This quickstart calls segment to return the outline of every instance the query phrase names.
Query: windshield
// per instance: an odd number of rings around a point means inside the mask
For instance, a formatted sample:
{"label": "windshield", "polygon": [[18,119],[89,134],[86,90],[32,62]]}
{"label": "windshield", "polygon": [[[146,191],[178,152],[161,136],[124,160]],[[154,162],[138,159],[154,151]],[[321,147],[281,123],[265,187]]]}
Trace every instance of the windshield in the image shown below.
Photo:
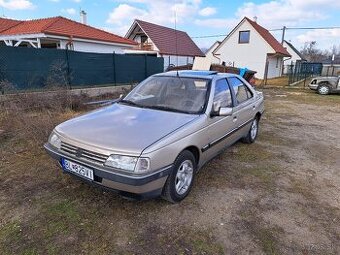
{"label": "windshield", "polygon": [[136,106],[161,110],[197,114],[202,112],[205,107],[209,84],[209,80],[193,78],[167,77],[156,76],[148,79],[143,82],[128,94],[120,103],[124,103]]}

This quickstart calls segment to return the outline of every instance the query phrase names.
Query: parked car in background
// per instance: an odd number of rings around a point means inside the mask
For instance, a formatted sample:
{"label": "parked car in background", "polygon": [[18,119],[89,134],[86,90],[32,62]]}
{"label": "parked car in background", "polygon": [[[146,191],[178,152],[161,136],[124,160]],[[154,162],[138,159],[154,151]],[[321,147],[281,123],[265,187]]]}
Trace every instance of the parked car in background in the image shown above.
{"label": "parked car in background", "polygon": [[251,85],[238,75],[230,74],[220,74],[210,71],[181,71],[177,72],[169,72],[152,76],[141,83],[125,97],[119,100],[112,105],[70,120],[58,125],[54,130],[45,146],[48,153],[59,162],[64,172],[76,176],[93,184],[102,186],[118,191],[125,196],[133,194],[143,198],[148,198],[160,196],[172,202],[179,202],[187,196],[191,189],[196,175],[202,166],[228,146],[241,139],[246,143],[253,143],[258,136],[259,122],[264,110],[264,98],[262,93],[255,91]]}
{"label": "parked car in background", "polygon": [[339,93],[340,91],[340,76],[336,77],[336,76],[332,77],[317,77],[313,78],[309,85],[309,88],[313,90],[316,90],[319,94],[324,95],[326,95],[332,93]]}

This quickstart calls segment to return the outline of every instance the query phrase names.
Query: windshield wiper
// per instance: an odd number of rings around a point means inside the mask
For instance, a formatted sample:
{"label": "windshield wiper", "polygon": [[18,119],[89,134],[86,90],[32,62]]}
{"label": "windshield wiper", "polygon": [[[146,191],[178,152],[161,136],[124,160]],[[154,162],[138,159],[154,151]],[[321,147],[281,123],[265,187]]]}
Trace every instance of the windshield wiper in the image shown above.
{"label": "windshield wiper", "polygon": [[175,112],[184,113],[189,114],[189,112],[184,111],[180,110],[165,106],[160,106],[156,105],[154,106],[148,106],[146,107],[152,109],[161,110]]}
{"label": "windshield wiper", "polygon": [[119,101],[119,103],[121,103],[134,106],[139,107],[145,107],[141,105],[134,102],[134,101],[122,99],[122,100]]}

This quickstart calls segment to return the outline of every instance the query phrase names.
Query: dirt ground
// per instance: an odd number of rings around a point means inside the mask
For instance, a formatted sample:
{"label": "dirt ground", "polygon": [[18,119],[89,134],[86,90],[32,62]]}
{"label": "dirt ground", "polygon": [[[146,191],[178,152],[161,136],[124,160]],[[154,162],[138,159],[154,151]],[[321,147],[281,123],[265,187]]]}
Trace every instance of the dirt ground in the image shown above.
{"label": "dirt ground", "polygon": [[[160,199],[145,201],[128,201],[113,193],[102,191],[63,174],[53,161],[46,155],[41,146],[30,143],[30,137],[18,137],[6,134],[4,116],[0,117],[0,194],[0,254],[7,254],[284,254],[340,254],[340,95],[321,96],[307,90],[289,89],[265,89],[266,111],[261,123],[258,140],[252,145],[237,143],[205,166],[197,177],[191,194],[180,204],[171,204]],[[78,112],[66,112],[57,117],[57,122],[69,118]],[[44,116],[55,117],[43,112]]]}

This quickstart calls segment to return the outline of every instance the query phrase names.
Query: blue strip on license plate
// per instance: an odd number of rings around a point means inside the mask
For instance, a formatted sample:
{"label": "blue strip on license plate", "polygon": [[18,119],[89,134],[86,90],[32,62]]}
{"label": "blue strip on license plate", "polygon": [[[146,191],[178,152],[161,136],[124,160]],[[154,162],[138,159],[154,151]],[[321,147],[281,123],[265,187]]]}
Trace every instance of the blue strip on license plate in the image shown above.
{"label": "blue strip on license plate", "polygon": [[93,170],[89,168],[85,167],[71,161],[64,159],[62,159],[61,162],[63,170],[69,172],[74,173],[78,175],[86,178],[92,180],[94,180]]}

